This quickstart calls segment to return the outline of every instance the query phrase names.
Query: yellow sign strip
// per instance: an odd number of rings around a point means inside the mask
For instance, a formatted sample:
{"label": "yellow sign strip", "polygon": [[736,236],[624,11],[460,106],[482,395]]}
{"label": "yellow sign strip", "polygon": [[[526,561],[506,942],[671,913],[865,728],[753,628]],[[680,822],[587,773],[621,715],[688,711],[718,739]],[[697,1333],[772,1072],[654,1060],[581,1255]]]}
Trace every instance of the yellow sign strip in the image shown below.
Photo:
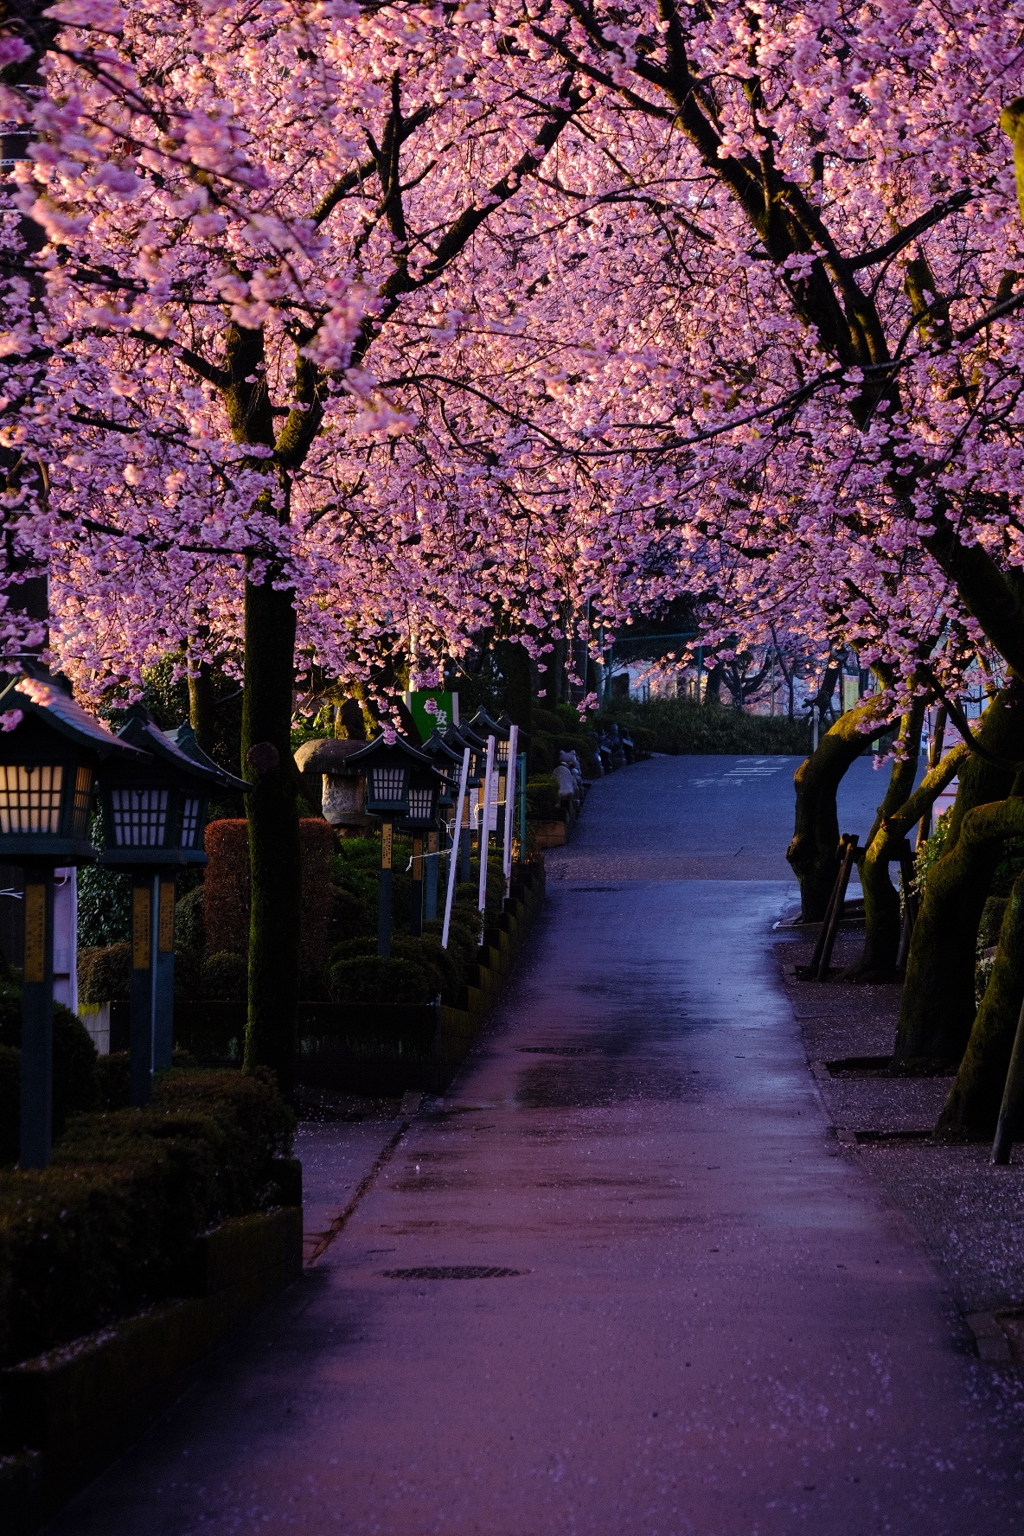
{"label": "yellow sign strip", "polygon": [[46,931],[46,900],[47,892],[45,884],[34,883],[25,885],[24,898],[25,938],[24,957],[24,980],[28,983],[42,983],[45,979]]}
{"label": "yellow sign strip", "polygon": [[174,900],[176,887],[174,881],[160,880],[158,936],[159,952],[170,953],[174,947]]}
{"label": "yellow sign strip", "polygon": [[392,853],[393,827],[390,821],[384,820],[381,827],[381,868],[387,870],[392,869]]}
{"label": "yellow sign strip", "polygon": [[150,969],[151,930],[151,889],[147,886],[134,886],[132,894],[132,964],[135,969]]}

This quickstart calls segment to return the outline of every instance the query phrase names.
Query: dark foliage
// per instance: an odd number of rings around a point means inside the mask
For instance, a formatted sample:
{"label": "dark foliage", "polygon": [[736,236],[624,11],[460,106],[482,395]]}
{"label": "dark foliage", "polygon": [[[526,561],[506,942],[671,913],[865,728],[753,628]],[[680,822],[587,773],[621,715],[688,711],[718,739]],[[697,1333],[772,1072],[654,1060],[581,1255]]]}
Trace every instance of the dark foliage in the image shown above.
{"label": "dark foliage", "polygon": [[58,1345],[174,1292],[193,1240],[217,1220],[261,1209],[276,1188],[270,1160],[288,1151],[294,1119],[268,1077],[234,1072],[170,1072],[156,1086],[150,1108],[81,1115],[71,1122],[48,1171],[0,1173],[0,1293],[6,1300],[0,1315],[0,1362],[10,1363]]}

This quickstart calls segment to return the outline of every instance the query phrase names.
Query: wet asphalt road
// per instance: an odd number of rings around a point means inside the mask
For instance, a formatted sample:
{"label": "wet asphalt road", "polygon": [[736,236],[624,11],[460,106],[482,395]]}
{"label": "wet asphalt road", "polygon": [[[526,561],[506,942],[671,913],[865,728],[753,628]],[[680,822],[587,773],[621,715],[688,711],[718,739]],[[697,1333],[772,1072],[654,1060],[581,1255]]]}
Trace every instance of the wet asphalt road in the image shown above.
{"label": "wet asphalt road", "polygon": [[[792,759],[710,758],[657,759],[597,784],[571,846],[550,860],[550,914],[516,990],[449,1097],[419,1118],[335,1245],[145,1440],[53,1524],[61,1536],[327,1532],[462,1536],[1013,1536],[1024,1527],[1023,1424],[969,1344],[918,1242],[830,1138],[788,1004],[773,980],[769,925],[795,902],[782,853],[790,825]],[[862,760],[844,793],[843,826],[865,833],[882,782]],[[388,1272],[472,1267],[507,1271],[484,1278],[394,1277]]]}

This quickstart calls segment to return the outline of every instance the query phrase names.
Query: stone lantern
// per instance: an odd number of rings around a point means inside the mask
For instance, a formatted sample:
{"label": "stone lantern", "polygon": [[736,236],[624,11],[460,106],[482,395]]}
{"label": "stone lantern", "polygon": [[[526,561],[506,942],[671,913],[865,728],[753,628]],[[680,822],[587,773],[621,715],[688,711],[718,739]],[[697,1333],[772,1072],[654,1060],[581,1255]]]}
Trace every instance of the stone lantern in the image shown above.
{"label": "stone lantern", "polygon": [[306,742],[295,752],[295,760],[307,786],[314,805],[320,805],[324,819],[344,836],[364,835],[373,827],[373,820],[366,812],[366,778],[364,772],[350,766],[351,758],[365,749],[367,742],[350,739],[325,738]]}

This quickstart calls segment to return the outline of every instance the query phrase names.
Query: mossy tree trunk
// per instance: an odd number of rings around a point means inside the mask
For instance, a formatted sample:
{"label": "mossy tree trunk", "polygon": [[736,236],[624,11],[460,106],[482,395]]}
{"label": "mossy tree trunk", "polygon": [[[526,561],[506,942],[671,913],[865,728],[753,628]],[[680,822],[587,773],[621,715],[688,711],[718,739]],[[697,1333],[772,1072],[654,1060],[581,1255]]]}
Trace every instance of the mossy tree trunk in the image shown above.
{"label": "mossy tree trunk", "polygon": [[1024,991],[1024,873],[1016,879],[1003,916],[992,972],[973,1025],[959,1070],[936,1126],[936,1135],[950,1140],[979,1135],[991,1135],[995,1129]]}
{"label": "mossy tree trunk", "polygon": [[[1014,674],[991,702],[975,734],[978,744],[997,761],[972,752],[961,768],[957,796],[948,817],[944,856],[929,870],[910,946],[898,1028],[896,1052],[897,1060],[935,1059],[958,1064],[964,1052],[975,1014],[974,993],[975,948],[981,913],[1001,851],[1001,837],[1014,834],[1004,829],[1014,820],[1012,811],[1001,820],[996,813],[1014,786],[1013,763],[1024,760],[1024,687]],[[959,847],[969,828],[972,834],[965,848]],[[991,843],[983,835],[986,828],[993,828]]]}
{"label": "mossy tree trunk", "polygon": [[964,815],[955,844],[929,871],[909,951],[895,1053],[896,1061],[905,1065],[920,1061],[960,1064],[975,1018],[974,981],[977,936],[983,907],[1007,837],[1024,835],[1024,800],[1013,798],[975,807]]}
{"label": "mossy tree trunk", "polygon": [[890,782],[890,788],[869,838],[861,869],[861,879],[865,897],[866,929],[864,950],[856,966],[847,973],[847,978],[864,982],[891,980],[895,977],[900,925],[900,901],[888,875],[889,860],[916,824],[928,813],[935,800],[970,757],[970,748],[961,741],[927,772],[919,787],[900,801],[912,763],[896,764],[894,771],[901,770],[898,783]]}
{"label": "mossy tree trunk", "polygon": [[900,935],[900,897],[889,876],[889,863],[898,851],[905,835],[901,823],[894,819],[907,802],[913,790],[918,765],[921,731],[926,705],[925,697],[915,699],[911,710],[901,718],[897,754],[891,769],[888,786],[860,863],[860,875],[865,907],[865,944],[858,962],[845,973],[845,979],[867,982],[889,981],[895,977]]}
{"label": "mossy tree trunk", "polygon": [[245,660],[242,735],[243,768],[252,788],[247,797],[251,883],[248,1019],[244,1063],[245,1071],[266,1065],[273,1069],[284,1094],[292,1092],[300,959],[299,935],[301,872],[296,773],[291,751],[296,616],[292,592],[275,590],[268,580],[258,585],[247,580],[245,595]]}
{"label": "mossy tree trunk", "polygon": [[203,660],[188,676],[189,712],[190,723],[198,745],[208,755],[213,756],[216,733],[216,702],[211,665]]}
{"label": "mossy tree trunk", "polygon": [[[798,768],[794,777],[796,796],[795,829],[786,856],[800,884],[803,922],[819,921],[824,917],[835,879],[839,830],[836,798],[839,785],[851,765],[864,750],[873,734],[877,735],[889,723],[888,718],[877,719],[878,697],[867,700],[842,715],[820,739],[818,747]],[[874,732],[863,728],[870,723]]]}

